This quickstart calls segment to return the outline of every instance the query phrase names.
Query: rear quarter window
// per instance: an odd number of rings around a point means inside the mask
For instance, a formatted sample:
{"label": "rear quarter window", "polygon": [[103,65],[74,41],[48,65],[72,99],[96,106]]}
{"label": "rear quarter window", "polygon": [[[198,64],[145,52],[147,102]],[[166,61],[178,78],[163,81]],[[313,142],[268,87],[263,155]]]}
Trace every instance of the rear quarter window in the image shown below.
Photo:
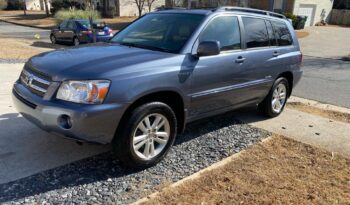
{"label": "rear quarter window", "polygon": [[255,18],[251,17],[244,17],[242,18],[245,30],[246,49],[247,48],[251,48],[266,47],[270,46],[270,41],[266,25],[264,19]]}
{"label": "rear quarter window", "polygon": [[284,23],[283,22],[271,21],[274,31],[277,41],[278,45],[281,46],[287,46],[292,45],[293,42],[292,37],[287,25]]}

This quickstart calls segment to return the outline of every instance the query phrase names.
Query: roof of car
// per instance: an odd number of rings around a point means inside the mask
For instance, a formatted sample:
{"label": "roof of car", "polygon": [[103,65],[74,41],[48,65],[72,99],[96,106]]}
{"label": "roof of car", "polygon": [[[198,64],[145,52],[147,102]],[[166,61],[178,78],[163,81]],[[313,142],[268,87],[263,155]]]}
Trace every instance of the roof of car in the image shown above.
{"label": "roof of car", "polygon": [[282,19],[287,19],[284,15],[277,13],[269,11],[240,7],[219,7],[215,8],[206,8],[196,9],[176,8],[163,8],[158,10],[157,13],[176,13],[195,14],[208,15],[213,13],[222,12],[227,12],[242,13],[260,16],[267,16]]}

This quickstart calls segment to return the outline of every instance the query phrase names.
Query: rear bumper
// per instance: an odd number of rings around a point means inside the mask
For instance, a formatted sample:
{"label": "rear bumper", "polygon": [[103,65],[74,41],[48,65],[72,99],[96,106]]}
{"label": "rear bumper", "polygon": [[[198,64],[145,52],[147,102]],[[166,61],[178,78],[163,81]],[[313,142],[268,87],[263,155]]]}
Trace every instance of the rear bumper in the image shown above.
{"label": "rear bumper", "polygon": [[296,70],[298,71],[293,71],[293,87],[294,87],[300,82],[303,72],[302,70]]}
{"label": "rear bumper", "polygon": [[[81,141],[92,142],[104,144],[111,142],[113,138],[120,119],[127,106],[128,105],[116,104],[84,105],[54,100],[45,100],[40,97],[33,94],[22,85],[19,83],[15,83],[13,89],[13,94],[12,96],[14,105],[21,115],[42,129],[51,133]],[[69,116],[71,127],[67,127],[62,123],[62,119],[67,119]]]}

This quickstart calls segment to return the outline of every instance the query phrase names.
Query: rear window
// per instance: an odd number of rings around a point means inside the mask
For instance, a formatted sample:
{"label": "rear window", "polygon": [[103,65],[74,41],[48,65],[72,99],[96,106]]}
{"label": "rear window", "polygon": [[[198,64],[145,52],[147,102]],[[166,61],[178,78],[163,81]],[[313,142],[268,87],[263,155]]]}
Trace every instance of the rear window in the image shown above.
{"label": "rear window", "polygon": [[292,45],[292,37],[288,28],[286,24],[281,22],[273,21],[270,22],[272,23],[275,33],[275,37],[276,35],[277,41],[279,46],[285,46]]}
{"label": "rear window", "polygon": [[243,22],[245,30],[245,34],[246,46],[248,48],[267,47],[269,46],[269,37],[265,22],[265,20],[256,18],[247,17],[243,17]]}
{"label": "rear window", "polygon": [[83,27],[87,29],[91,29],[91,26],[90,21],[86,20],[81,20],[83,21],[78,21]]}

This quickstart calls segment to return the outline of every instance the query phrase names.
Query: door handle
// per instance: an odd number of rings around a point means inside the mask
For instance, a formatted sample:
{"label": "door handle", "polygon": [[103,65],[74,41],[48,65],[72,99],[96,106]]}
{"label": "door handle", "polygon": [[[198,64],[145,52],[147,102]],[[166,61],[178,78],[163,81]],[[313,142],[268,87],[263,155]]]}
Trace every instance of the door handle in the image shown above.
{"label": "door handle", "polygon": [[278,51],[276,51],[273,53],[273,57],[278,57],[280,55]]}
{"label": "door handle", "polygon": [[240,56],[234,61],[237,63],[242,63],[247,59],[242,57],[243,56]]}

